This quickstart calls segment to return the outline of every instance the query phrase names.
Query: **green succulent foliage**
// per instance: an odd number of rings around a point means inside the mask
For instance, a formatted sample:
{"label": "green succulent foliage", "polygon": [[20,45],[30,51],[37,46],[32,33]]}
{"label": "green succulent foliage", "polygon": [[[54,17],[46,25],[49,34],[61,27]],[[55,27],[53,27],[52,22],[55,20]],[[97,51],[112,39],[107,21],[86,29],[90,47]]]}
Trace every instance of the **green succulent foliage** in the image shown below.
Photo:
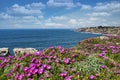
{"label": "green succulent foliage", "polygon": [[80,71],[84,77],[87,73],[88,74],[90,75],[91,74],[100,73],[101,70],[100,67],[102,65],[101,60],[97,58],[93,55],[91,55],[87,57],[84,61],[80,62],[76,62],[74,63],[74,67],[76,71]]}
{"label": "green succulent foliage", "polygon": [[1,75],[0,76],[0,80],[8,80],[8,79],[6,75],[7,74],[3,74]]}

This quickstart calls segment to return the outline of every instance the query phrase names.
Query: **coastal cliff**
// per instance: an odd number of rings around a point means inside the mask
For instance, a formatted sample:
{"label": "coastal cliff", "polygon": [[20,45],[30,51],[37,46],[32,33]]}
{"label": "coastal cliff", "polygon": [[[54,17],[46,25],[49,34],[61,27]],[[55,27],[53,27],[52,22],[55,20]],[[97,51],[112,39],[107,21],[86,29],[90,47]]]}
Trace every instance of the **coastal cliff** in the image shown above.
{"label": "coastal cliff", "polygon": [[76,29],[76,31],[85,32],[95,33],[104,34],[109,34],[120,35],[120,26],[117,27],[113,26],[97,26],[99,27],[94,27],[80,28]]}
{"label": "coastal cliff", "polygon": [[[60,46],[54,47],[50,47],[46,49],[37,52],[31,53],[33,54],[26,53],[22,55],[23,54],[25,49],[22,48],[18,49],[14,49],[14,51],[18,50],[18,54],[21,54],[21,56],[16,56],[0,57],[0,80],[120,80],[120,36],[101,36],[103,37],[89,38],[79,42],[78,45],[72,48],[64,48]],[[31,50],[34,50],[32,47]],[[4,52],[6,51],[1,51]]]}

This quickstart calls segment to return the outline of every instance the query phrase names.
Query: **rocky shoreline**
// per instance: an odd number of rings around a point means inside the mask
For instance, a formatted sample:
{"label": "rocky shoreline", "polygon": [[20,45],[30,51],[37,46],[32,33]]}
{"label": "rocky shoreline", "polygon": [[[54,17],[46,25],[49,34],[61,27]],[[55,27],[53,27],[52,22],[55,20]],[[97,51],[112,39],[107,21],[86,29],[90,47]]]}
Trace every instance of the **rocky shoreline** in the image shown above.
{"label": "rocky shoreline", "polygon": [[[101,40],[105,38],[109,38],[106,36],[115,36],[120,35],[120,27],[109,27],[103,26],[105,27],[101,26],[97,26],[99,27],[93,27],[83,28],[79,28],[74,31],[89,33],[98,34],[105,34],[99,37]],[[15,48],[14,47],[13,52],[16,57],[18,57],[25,54],[26,53],[35,54],[33,53],[38,52],[38,50],[34,48]],[[0,48],[0,57],[5,57],[10,55],[10,53],[9,48]]]}
{"label": "rocky shoreline", "polygon": [[[18,57],[26,53],[28,53],[32,54],[38,51],[37,49],[33,48],[14,48],[13,51],[15,56]],[[10,55],[10,53],[9,48],[0,48],[0,57],[5,57]]]}
{"label": "rocky shoreline", "polygon": [[[34,48],[14,48],[13,50],[14,56],[18,57],[27,53],[31,54],[35,54],[33,53],[40,51]],[[10,55],[11,55],[9,49],[10,48],[0,48],[0,57],[6,57]],[[100,36],[96,38],[100,38],[100,40],[107,39],[109,38],[106,36]],[[86,39],[81,41],[80,42],[86,41],[84,40],[88,40]],[[91,39],[95,39],[93,38],[91,38]],[[78,42],[78,44],[79,44],[79,43]],[[89,39],[90,39],[90,38],[89,38]]]}
{"label": "rocky shoreline", "polygon": [[97,34],[105,34],[116,35],[114,36],[119,35],[120,35],[120,26],[116,27],[108,26],[96,26],[98,27],[94,27],[80,28],[79,28],[74,31],[83,32],[87,32]]}
{"label": "rocky shoreline", "polygon": [[[118,36],[102,36],[93,38],[89,38],[79,42],[75,47],[69,48],[64,48],[60,46],[54,47],[49,47],[43,50],[30,54],[27,51],[25,54],[25,49],[26,51],[33,50],[30,52],[34,51],[34,49],[30,48],[26,50],[25,48],[18,48],[14,49],[14,51],[16,54],[16,56],[0,57],[0,80],[59,80],[57,79],[62,80],[120,80],[120,35]],[[2,52],[6,52],[4,50],[6,49],[7,51],[7,48],[4,48]],[[18,55],[17,53],[18,51]]]}

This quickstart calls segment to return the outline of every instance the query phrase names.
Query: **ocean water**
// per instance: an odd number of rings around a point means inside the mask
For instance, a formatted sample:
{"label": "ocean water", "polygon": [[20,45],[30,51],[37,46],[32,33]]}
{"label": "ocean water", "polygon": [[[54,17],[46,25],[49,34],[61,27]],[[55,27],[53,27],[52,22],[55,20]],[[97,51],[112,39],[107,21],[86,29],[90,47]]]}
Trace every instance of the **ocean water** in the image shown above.
{"label": "ocean water", "polygon": [[53,46],[61,46],[67,48],[73,47],[73,46],[77,45],[78,42],[84,39],[93,37],[100,36],[99,34],[95,34],[87,33],[76,32],[72,30],[66,29],[31,29],[33,30],[28,29],[20,30],[15,29],[11,30],[12,29],[8,30],[0,30],[0,48],[4,47],[8,47],[13,54],[12,49],[15,48],[24,48],[31,47],[35,48],[39,50],[41,50],[48,47]]}

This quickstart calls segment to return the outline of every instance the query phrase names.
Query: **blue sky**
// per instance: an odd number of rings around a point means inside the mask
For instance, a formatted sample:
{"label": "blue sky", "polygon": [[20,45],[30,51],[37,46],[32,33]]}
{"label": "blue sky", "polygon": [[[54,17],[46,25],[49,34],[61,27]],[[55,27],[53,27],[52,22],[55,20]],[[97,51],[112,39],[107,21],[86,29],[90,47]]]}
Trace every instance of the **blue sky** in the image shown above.
{"label": "blue sky", "polygon": [[0,29],[22,29],[27,28],[32,29],[41,28],[39,29],[56,28],[73,28],[86,27],[103,25],[106,26],[120,26],[120,1],[118,0],[3,0],[5,1],[0,0]]}

